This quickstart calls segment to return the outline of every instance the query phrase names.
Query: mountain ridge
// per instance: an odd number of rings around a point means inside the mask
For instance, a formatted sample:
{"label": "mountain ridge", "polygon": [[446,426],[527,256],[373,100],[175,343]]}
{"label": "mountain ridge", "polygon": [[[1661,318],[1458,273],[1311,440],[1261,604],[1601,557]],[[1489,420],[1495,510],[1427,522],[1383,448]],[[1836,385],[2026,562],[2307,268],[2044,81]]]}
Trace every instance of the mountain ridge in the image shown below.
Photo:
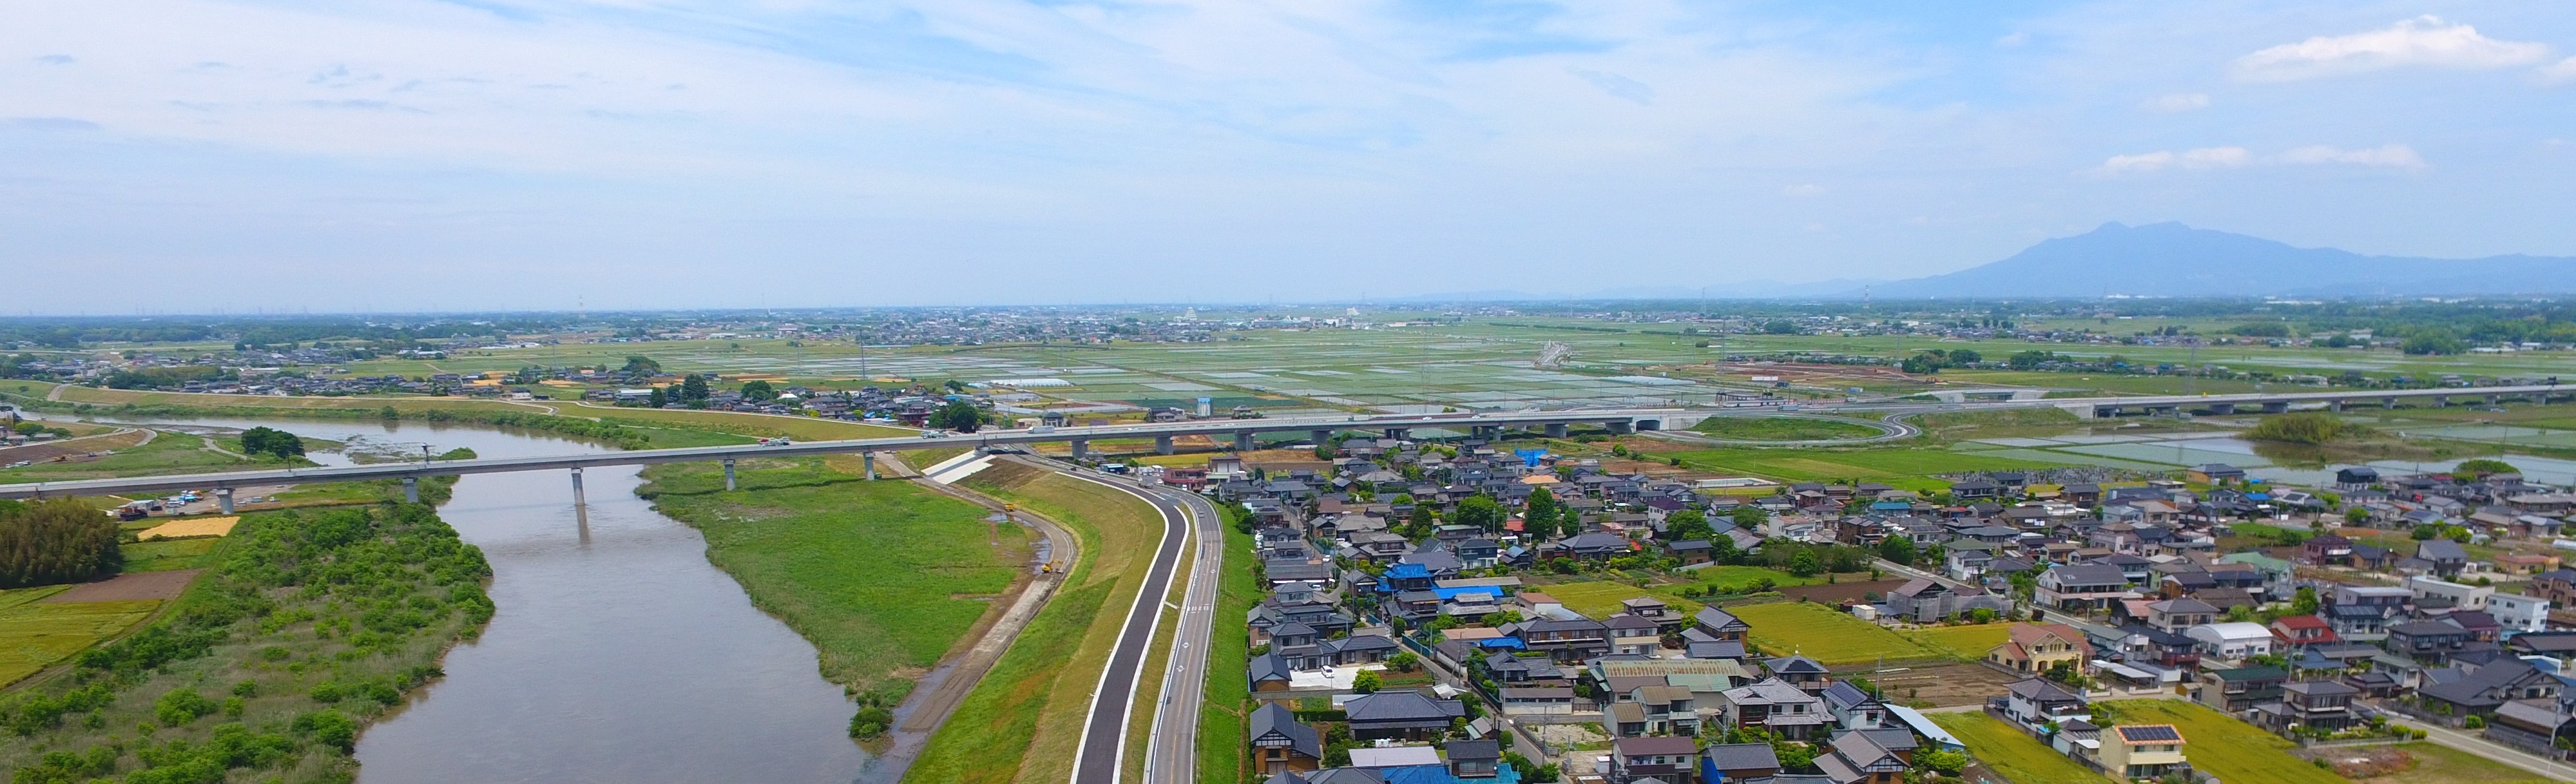
{"label": "mountain ridge", "polygon": [[[1871,285],[1872,297],[2098,297],[2114,295],[2161,297],[2370,296],[2542,294],[2576,291],[2576,258],[2514,254],[2465,259],[2365,255],[2333,248],[2301,248],[2273,240],[2167,222],[2133,226],[2111,221],[2084,234],[2044,240],[2007,258],[1954,272]],[[1860,288],[1843,294],[1860,297]]]}

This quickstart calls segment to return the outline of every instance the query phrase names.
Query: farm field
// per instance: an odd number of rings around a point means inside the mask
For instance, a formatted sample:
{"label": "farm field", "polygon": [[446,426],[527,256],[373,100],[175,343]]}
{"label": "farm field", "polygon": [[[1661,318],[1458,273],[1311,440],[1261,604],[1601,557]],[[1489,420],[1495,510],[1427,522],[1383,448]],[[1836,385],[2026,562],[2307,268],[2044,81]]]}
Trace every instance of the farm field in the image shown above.
{"label": "farm field", "polygon": [[821,459],[760,459],[737,462],[738,491],[724,492],[721,469],[712,463],[678,463],[648,467],[638,494],[653,500],[659,510],[704,532],[710,561],[740,581],[762,609],[781,618],[818,647],[824,677],[863,692],[899,699],[917,676],[938,662],[1014,583],[1030,556],[1030,531],[1018,525],[990,525],[986,509],[898,481],[871,482],[827,468]]}
{"label": "farm field", "polygon": [[1668,603],[1675,611],[1686,615],[1696,613],[1702,607],[1699,603],[1617,582],[1604,581],[1558,583],[1527,588],[1558,599],[1566,608],[1593,618],[1602,618],[1619,611],[1623,600],[1651,595]]}
{"label": "farm field", "polygon": [[[120,634],[152,613],[161,603],[156,600],[82,602],[49,602],[34,600],[0,608],[0,685],[8,685],[64,660],[103,639]],[[21,589],[33,592],[47,589]]]}
{"label": "farm field", "polygon": [[[2545,784],[2551,780],[2522,769],[2494,761],[2472,753],[2425,742],[2415,742],[2374,749],[2373,758],[2392,750],[2411,758],[2411,765],[2405,769],[2354,780],[2360,784]],[[2306,756],[2335,760],[2361,750],[2355,749],[2339,755],[2335,749],[2318,749],[2304,752]]]}
{"label": "farm field", "polygon": [[1950,732],[1964,744],[1972,757],[2016,784],[2109,784],[2113,779],[2089,769],[2006,723],[1982,712],[1928,714],[1933,723]]}
{"label": "farm field", "polygon": [[2348,780],[2289,753],[2293,743],[2203,706],[2182,701],[2146,699],[2102,702],[2116,711],[2116,721],[2096,718],[2107,727],[2113,724],[2174,724],[2185,739],[2184,753],[2195,767],[2232,784],[2338,784]]}
{"label": "farm field", "polygon": [[1837,481],[1929,476],[1977,471],[2047,468],[2055,464],[2027,460],[1996,457],[1931,448],[1901,447],[1893,448],[1841,450],[1728,448],[1666,453],[1657,456],[1680,459],[1685,467],[1712,472],[1746,474],[1788,481]]}
{"label": "farm field", "polygon": [[1803,655],[1830,666],[1889,660],[1913,660],[1942,657],[1947,653],[1837,611],[1826,605],[1803,602],[1781,602],[1724,608],[1751,626],[1751,638],[1768,656]]}
{"label": "farm field", "polygon": [[121,571],[128,573],[175,570],[202,567],[208,555],[221,540],[214,538],[196,538],[192,539],[168,539],[120,545],[125,561]]}
{"label": "farm field", "polygon": [[1911,630],[1904,633],[1917,638],[1932,647],[1946,650],[1955,656],[1969,660],[1982,659],[1987,651],[2006,642],[2012,623],[2005,622],[1983,624],[1952,626],[1942,626]]}
{"label": "farm field", "polygon": [[1765,567],[1740,565],[1716,565],[1688,571],[1705,589],[1715,589],[1722,593],[1747,593],[1759,579],[1770,579],[1775,587],[1790,587],[1821,584],[1826,580],[1821,576],[1801,577],[1782,571]]}

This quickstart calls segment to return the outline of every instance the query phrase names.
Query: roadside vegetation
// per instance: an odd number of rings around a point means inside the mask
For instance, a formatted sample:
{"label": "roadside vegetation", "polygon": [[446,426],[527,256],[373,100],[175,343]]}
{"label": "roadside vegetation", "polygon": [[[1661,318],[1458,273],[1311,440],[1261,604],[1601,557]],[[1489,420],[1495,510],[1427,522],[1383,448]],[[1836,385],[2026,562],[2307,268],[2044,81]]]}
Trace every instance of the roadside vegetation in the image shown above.
{"label": "roadside vegetation", "polygon": [[1021,526],[988,523],[986,509],[900,481],[867,481],[813,459],[737,461],[737,491],[724,491],[722,469],[713,463],[665,464],[646,468],[638,494],[653,501],[658,510],[703,532],[710,561],[740,582],[758,607],[778,617],[817,646],[823,677],[846,687],[864,706],[890,709],[910,691],[914,680],[937,664],[1013,585],[1030,556],[1030,533]]}
{"label": "roadside vegetation", "polygon": [[1208,659],[1200,720],[1197,781],[1201,784],[1240,784],[1252,775],[1246,750],[1246,718],[1251,707],[1247,683],[1233,674],[1246,671],[1249,660],[1249,637],[1231,628],[1230,619],[1245,617],[1264,596],[1249,520],[1235,504],[1218,506],[1228,519],[1225,529],[1225,557],[1207,653]]}
{"label": "roadside vegetation", "polygon": [[286,511],[248,515],[214,552],[215,563],[168,610],[134,634],[80,653],[73,663],[0,700],[0,762],[20,784],[54,784],[118,777],[130,782],[212,782],[231,779],[288,782],[347,782],[355,773],[350,753],[363,725],[404,703],[405,695],[442,674],[435,663],[451,644],[475,637],[494,609],[483,588],[491,572],[480,550],[463,542],[427,505],[385,505],[312,512]]}
{"label": "roadside vegetation", "polygon": [[[1072,477],[1012,463],[998,463],[959,484],[975,491],[1011,502],[1060,523],[1080,540],[1080,557],[1053,598],[935,734],[903,778],[907,782],[1027,783],[1063,781],[1068,777],[1096,676],[1106,662],[1128,608],[1141,586],[1162,529],[1158,513],[1142,501],[1115,490]],[[1211,670],[1212,680],[1228,675]]]}
{"label": "roadside vegetation", "polygon": [[1717,438],[1752,441],[1796,441],[1863,438],[1879,434],[1877,429],[1847,422],[1789,417],[1710,417],[1691,427],[1692,431]]}

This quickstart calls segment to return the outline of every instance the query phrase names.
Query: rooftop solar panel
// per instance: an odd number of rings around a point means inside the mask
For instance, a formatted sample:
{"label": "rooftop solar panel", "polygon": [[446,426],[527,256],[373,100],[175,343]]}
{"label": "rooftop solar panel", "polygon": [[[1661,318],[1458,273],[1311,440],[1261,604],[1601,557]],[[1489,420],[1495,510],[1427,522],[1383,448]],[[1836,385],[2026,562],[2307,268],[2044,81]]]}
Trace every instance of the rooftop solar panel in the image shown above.
{"label": "rooftop solar panel", "polygon": [[2123,726],[2116,728],[2125,741],[2134,743],[2141,742],[2161,742],[2178,741],[2182,739],[2176,728],[2170,725],[2139,725],[2137,726]]}

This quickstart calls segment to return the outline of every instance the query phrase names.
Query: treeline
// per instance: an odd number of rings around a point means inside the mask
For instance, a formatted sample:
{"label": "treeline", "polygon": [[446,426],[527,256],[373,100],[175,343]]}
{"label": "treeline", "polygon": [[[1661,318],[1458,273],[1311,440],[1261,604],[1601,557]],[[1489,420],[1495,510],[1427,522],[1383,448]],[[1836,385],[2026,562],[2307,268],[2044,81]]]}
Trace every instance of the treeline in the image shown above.
{"label": "treeline", "polygon": [[622,449],[643,449],[652,446],[649,435],[613,422],[530,412],[435,409],[405,412],[389,405],[378,409],[348,408],[231,406],[195,406],[171,404],[123,404],[111,406],[23,399],[19,403],[30,410],[57,411],[83,415],[118,417],[261,417],[345,420],[415,421],[476,424],[528,429],[596,439],[614,443]]}
{"label": "treeline", "polygon": [[293,511],[251,515],[226,539],[218,561],[177,602],[176,610],[131,636],[81,653],[68,674],[0,700],[0,726],[16,738],[0,738],[0,757],[10,761],[13,783],[47,784],[119,777],[128,782],[347,781],[355,774],[350,754],[361,722],[405,701],[406,694],[441,674],[435,662],[450,644],[475,636],[494,610],[481,585],[492,573],[480,550],[464,542],[424,504],[387,505],[306,515]]}
{"label": "treeline", "polygon": [[85,581],[112,575],[121,567],[120,532],[114,521],[98,510],[74,499],[58,499],[31,503],[0,499],[0,589]]}

